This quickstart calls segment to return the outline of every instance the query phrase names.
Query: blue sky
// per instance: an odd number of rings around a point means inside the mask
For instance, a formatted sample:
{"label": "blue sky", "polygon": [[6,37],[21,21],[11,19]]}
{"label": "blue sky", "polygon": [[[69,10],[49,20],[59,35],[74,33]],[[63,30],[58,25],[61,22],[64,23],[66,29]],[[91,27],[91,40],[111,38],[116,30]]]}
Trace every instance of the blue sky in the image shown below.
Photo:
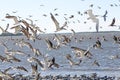
{"label": "blue sky", "polygon": [[[4,29],[5,28],[7,23],[9,23],[11,28],[14,22],[10,19],[6,19],[5,16],[7,13],[11,15],[23,17],[21,18],[24,19],[29,18],[29,15],[32,15],[31,19],[35,22],[33,23],[39,26],[41,30],[46,30],[47,33],[56,31],[55,30],[55,26],[53,22],[50,17],[50,13],[56,14],[56,13],[60,16],[55,16],[56,20],[57,19],[61,26],[63,25],[65,21],[64,17],[70,18],[69,17],[72,15],[74,15],[74,17],[75,18],[67,20],[69,21],[67,31],[60,31],[63,32],[68,32],[71,30],[69,29],[73,29],[77,32],[90,31],[95,31],[95,25],[91,20],[87,20],[88,16],[87,14],[84,14],[85,11],[89,9],[92,9],[94,14],[97,15],[101,15],[98,17],[98,18],[100,22],[99,27],[100,25],[100,31],[104,31],[105,30],[109,31],[110,30],[117,31],[119,30],[120,20],[120,1],[118,0],[1,0],[0,5],[0,27],[1,25]],[[116,23],[117,27],[112,27],[108,26],[111,22],[114,17],[116,18]],[[107,20],[108,21],[104,22],[102,17],[100,17],[101,16],[105,13],[106,9],[108,11]],[[77,13],[79,10],[83,16],[82,16]],[[46,14],[47,16],[48,17],[44,17],[43,14]],[[17,11],[17,13],[13,13],[13,11]],[[90,7],[91,4],[93,4],[93,7]],[[10,32],[14,31],[10,29],[9,29]],[[81,22],[79,23],[78,24],[78,19]],[[57,9],[55,12],[54,9],[57,8]],[[113,7],[110,6],[112,3]],[[64,14],[69,14],[65,16]],[[97,8],[100,7],[101,7],[101,9]],[[85,24],[83,23],[88,22]],[[1,21],[4,20],[6,21]],[[39,21],[34,21],[37,20]],[[44,6],[41,6],[42,5]]]}

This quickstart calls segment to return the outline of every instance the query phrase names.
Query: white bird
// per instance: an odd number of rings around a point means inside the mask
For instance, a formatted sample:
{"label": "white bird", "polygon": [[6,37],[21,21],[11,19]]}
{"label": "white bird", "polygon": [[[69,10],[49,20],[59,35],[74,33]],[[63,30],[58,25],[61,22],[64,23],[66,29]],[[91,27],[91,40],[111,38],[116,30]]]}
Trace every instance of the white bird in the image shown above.
{"label": "white bird", "polygon": [[96,22],[96,32],[100,31],[99,30],[99,19],[95,17],[97,16],[93,14],[92,9],[88,9],[90,10],[87,10],[87,15],[88,13],[89,17],[88,19],[91,19],[95,24]]}
{"label": "white bird", "polygon": [[93,47],[91,45],[90,48],[89,46],[87,50],[76,47],[71,47],[73,50],[74,48],[74,50],[76,57],[78,57],[82,58],[86,56],[86,57],[91,58],[92,55],[93,54],[88,51]]}
{"label": "white bird", "polygon": [[6,15],[6,18],[11,19],[13,19],[15,23],[16,24],[20,23],[19,22],[16,16]]}
{"label": "white bird", "polygon": [[52,13],[50,13],[51,17],[51,18],[53,21],[56,27],[56,31],[55,32],[62,30],[67,30],[63,27],[67,26],[67,22],[64,23],[62,27],[60,27],[59,23],[55,18]]}
{"label": "white bird", "polygon": [[10,33],[7,31],[9,27],[9,24],[7,24],[6,29],[3,29],[0,25],[0,28],[3,34],[4,33]]}
{"label": "white bird", "polygon": [[21,28],[19,24],[17,25],[15,25],[10,28],[11,29],[15,29],[15,32],[14,33],[16,34],[21,32]]}
{"label": "white bird", "polygon": [[67,60],[69,60],[69,63],[71,66],[76,65],[81,65],[79,64],[83,61],[81,60],[78,62],[74,62],[71,58],[73,57],[69,54],[66,55]]}

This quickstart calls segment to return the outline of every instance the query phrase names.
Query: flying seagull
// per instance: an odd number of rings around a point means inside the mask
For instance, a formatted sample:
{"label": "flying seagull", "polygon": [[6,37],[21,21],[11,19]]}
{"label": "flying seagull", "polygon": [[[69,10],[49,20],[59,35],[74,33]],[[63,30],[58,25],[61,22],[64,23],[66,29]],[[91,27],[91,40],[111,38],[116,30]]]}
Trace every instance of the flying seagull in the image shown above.
{"label": "flying seagull", "polygon": [[6,15],[6,18],[11,19],[13,19],[15,23],[16,24],[20,23],[19,22],[16,16]]}
{"label": "flying seagull", "polygon": [[72,59],[72,57],[69,53],[68,55],[67,53],[66,58],[69,62],[69,63],[71,66],[76,65],[81,65],[79,64],[83,61],[81,60],[78,61],[80,62],[74,62]]}
{"label": "flying seagull", "polygon": [[95,17],[97,17],[97,15],[94,15],[92,11],[92,9],[90,9],[88,10],[87,11],[88,16],[89,14],[89,18],[87,19],[91,19],[95,24],[96,22],[96,32],[100,31],[99,30],[99,19]]}
{"label": "flying seagull", "polygon": [[108,14],[107,10],[106,10],[104,15],[102,16],[104,19],[105,22],[106,20],[107,14]]}
{"label": "flying seagull", "polygon": [[115,19],[114,17],[110,25],[108,26],[115,26]]}
{"label": "flying seagull", "polygon": [[90,48],[93,48],[90,46],[90,47],[89,46],[87,50],[76,47],[72,46],[71,48],[75,50],[74,51],[77,58],[78,57],[82,58],[86,56],[86,57],[91,58],[92,54],[92,53],[89,52]]}
{"label": "flying seagull", "polygon": [[59,23],[55,18],[52,13],[50,13],[51,17],[51,18],[53,21],[56,27],[56,31],[55,32],[62,30],[67,30],[63,27],[67,26],[67,22],[64,23],[62,27],[60,27]]}

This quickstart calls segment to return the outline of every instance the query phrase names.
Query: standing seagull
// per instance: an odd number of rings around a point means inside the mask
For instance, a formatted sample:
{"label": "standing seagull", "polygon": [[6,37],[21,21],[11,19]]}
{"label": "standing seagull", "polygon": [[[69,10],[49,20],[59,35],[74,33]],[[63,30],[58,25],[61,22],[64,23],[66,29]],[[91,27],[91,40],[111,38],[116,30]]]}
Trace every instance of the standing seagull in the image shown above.
{"label": "standing seagull", "polygon": [[115,26],[115,19],[114,17],[110,25],[108,26]]}
{"label": "standing seagull", "polygon": [[93,14],[91,9],[90,9],[88,10],[87,11],[88,16],[89,14],[89,18],[87,19],[91,19],[95,24],[96,22],[96,32],[100,31],[99,30],[99,19],[95,17],[97,16]]}
{"label": "standing seagull", "polygon": [[56,31],[55,32],[62,30],[67,30],[63,27],[67,26],[67,22],[66,21],[62,27],[59,26],[59,23],[55,18],[52,13],[50,13],[51,17],[51,18],[55,24],[56,28]]}

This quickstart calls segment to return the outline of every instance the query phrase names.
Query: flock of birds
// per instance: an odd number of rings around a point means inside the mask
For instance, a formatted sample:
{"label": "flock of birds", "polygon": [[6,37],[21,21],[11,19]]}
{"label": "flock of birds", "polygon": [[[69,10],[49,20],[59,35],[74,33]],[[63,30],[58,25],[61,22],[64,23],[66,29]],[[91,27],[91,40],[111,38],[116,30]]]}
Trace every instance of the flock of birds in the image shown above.
{"label": "flock of birds", "polygon": [[[59,64],[56,60],[57,57],[53,55],[49,55],[49,53],[42,53],[40,49],[41,48],[36,47],[35,44],[38,45],[39,42],[41,42],[48,47],[46,48],[48,49],[43,49],[49,52],[50,51],[55,51],[53,50],[60,51],[58,50],[65,47],[69,47],[71,51],[72,50],[74,54],[73,55],[77,58],[77,62],[72,55],[73,54],[63,54],[66,56],[62,56],[67,60],[70,67],[75,66],[80,66],[80,65],[84,60],[84,58],[91,59],[93,59],[94,56],[93,55],[90,51],[92,49],[103,49],[102,45],[104,45],[98,37],[95,42],[86,49],[83,49],[79,47],[71,45],[71,42],[75,42],[78,43],[84,41],[84,37],[83,37],[79,39],[75,36],[77,35],[73,28],[72,30],[71,28],[72,33],[68,36],[64,35],[55,34],[54,33],[52,37],[47,37],[41,38],[38,32],[40,33],[44,33],[46,32],[42,31],[38,25],[34,24],[33,20],[29,18],[23,19],[22,19],[19,17],[8,14],[6,14],[5,18],[14,20],[14,26],[13,26],[9,29],[15,29],[15,34],[19,33],[23,33],[24,37],[22,36],[18,37],[20,38],[15,38],[11,36],[11,38],[0,39],[0,47],[2,47],[2,49],[0,53],[2,53],[0,56],[0,65],[5,64],[13,64],[20,63],[23,61],[17,56],[21,56],[24,57],[31,67],[31,69],[25,68],[25,67],[20,65],[16,66],[9,66],[3,70],[0,69],[0,79],[13,80],[15,80],[14,79],[13,75],[16,73],[11,74],[10,71],[14,70],[18,70],[27,72],[27,73],[31,71],[29,70],[32,70],[31,73],[35,78],[35,80],[39,80],[40,74],[40,73],[39,69],[44,71],[47,70],[51,69],[64,67],[63,65]],[[65,17],[64,17],[66,21],[64,23],[62,26],[60,26],[58,21],[55,16],[58,16],[57,12],[55,15],[52,13],[50,13],[51,20],[52,20],[56,27],[55,33],[56,32],[58,32],[62,30],[67,30],[69,22],[67,20],[69,19]],[[92,20],[92,22],[96,24],[96,32],[99,32],[99,21],[98,16],[100,15],[94,15],[91,8],[90,10],[86,10],[84,14],[86,14],[90,17],[87,18],[87,20]],[[114,43],[120,44],[120,38],[116,36],[113,36]],[[7,31],[9,27],[9,25],[8,23],[6,29],[3,29],[1,26],[0,28],[3,33],[9,33],[9,31]],[[92,65],[101,66],[101,64],[96,60],[93,61]],[[104,20],[105,22],[106,20],[108,12],[106,9],[104,16],[103,14],[102,16]],[[113,18],[113,19],[109,26],[116,26],[115,22],[115,18]],[[120,58],[119,55],[116,55],[112,57],[112,59],[116,58]],[[102,41],[107,41],[107,40],[104,35],[102,38]],[[74,18],[74,15],[72,15],[68,18],[71,19]],[[79,11],[78,14],[83,15]],[[93,4],[91,4],[90,7],[93,7]],[[115,5],[111,4],[111,8],[112,7]],[[89,37],[90,41],[92,38],[93,37]],[[27,50],[23,51],[24,47]],[[56,8],[53,10],[55,11],[58,9]],[[43,16],[47,16],[45,13]],[[11,42],[10,44],[9,46],[9,42]],[[101,7],[98,8],[101,9]],[[30,23],[27,22],[30,21]],[[17,12],[12,12],[15,13]],[[63,14],[66,15],[68,14]],[[43,6],[42,4],[41,6]],[[115,6],[117,6],[116,4]],[[12,44],[12,48],[11,46]],[[52,58],[50,57],[52,56]],[[29,52],[26,52],[27,51]]]}
{"label": "flock of birds", "polygon": [[[40,37],[40,35],[37,35],[37,38],[34,38],[33,42],[27,35],[16,38],[12,37],[6,37],[2,39],[0,39],[0,47],[4,50],[0,50],[3,51],[0,57],[0,64],[14,64],[20,63],[24,61],[26,62],[27,61],[31,67],[32,68],[26,68],[23,64],[23,67],[21,64],[14,66],[6,66],[8,67],[0,71],[0,77],[6,79],[12,80],[14,79],[13,75],[17,74],[15,73],[11,74],[10,72],[14,70],[24,71],[28,73],[32,72],[31,73],[32,76],[35,77],[35,80],[39,80],[41,70],[45,71],[51,69],[61,68],[64,67],[63,65],[56,61],[57,56],[51,55],[48,53],[42,53],[40,48],[35,46],[39,45],[37,44],[40,43],[47,46],[46,47],[42,49],[45,50],[49,52],[55,50],[56,52],[56,54],[58,54],[57,51],[58,51],[62,48],[66,48],[67,46],[67,49],[70,48],[72,52],[69,51],[69,54],[64,54],[63,59],[65,56],[65,58],[68,62],[69,63],[65,63],[70,65],[70,67],[76,66],[80,66],[81,63],[85,61],[84,58],[89,59],[93,59],[94,57],[93,53],[90,52],[91,49],[99,49],[103,50],[103,47],[101,46],[105,45],[101,43],[104,42],[102,41],[107,42],[107,37],[106,39],[104,35],[101,40],[99,37],[96,37],[96,41],[86,49],[81,48],[77,46],[72,45],[71,42],[74,43],[74,42],[78,44],[82,42],[84,42],[84,37],[79,38],[75,36],[78,34],[75,34],[66,35],[58,34],[53,34],[51,37],[49,36]],[[114,43],[119,44],[120,44],[120,38],[114,35],[113,37]],[[96,60],[94,60],[92,64],[93,65],[98,66],[98,67],[102,65]],[[114,55],[116,56],[112,56],[112,59],[120,58],[119,55]],[[24,60],[20,59],[20,56],[24,57]],[[90,40],[92,40],[92,37],[87,38]],[[78,60],[73,60],[76,58]],[[74,55],[73,54],[71,53],[74,53]],[[74,56],[75,56],[75,58],[73,57]],[[28,28],[29,30],[29,27]],[[62,57],[62,54],[61,55]],[[31,70],[33,71],[30,71]]]}
{"label": "flock of birds", "polygon": [[[57,11],[58,10],[60,9],[56,8],[53,10],[55,12],[51,12],[47,14],[48,13],[41,15],[45,17],[50,16],[51,18],[51,19],[55,25],[56,30],[54,31],[57,32],[58,32],[62,30],[69,30],[69,24],[72,23],[70,22],[77,23],[75,22],[81,23],[81,20],[79,19],[75,18],[81,16],[80,19],[83,15],[83,17],[88,15],[88,18],[87,19],[83,19],[85,20],[84,23],[84,24],[88,23],[86,22],[90,20],[97,25],[95,25],[96,29],[96,32],[99,32],[99,28],[102,28],[100,22],[100,18],[103,18],[104,22],[107,22],[107,19],[109,16],[108,10],[105,10],[105,13],[96,15],[96,14],[93,13],[93,10],[95,9],[93,9],[95,5],[94,4],[90,4],[89,7],[91,9],[86,10],[83,12],[77,11],[77,14],[79,15],[70,14],[70,15],[66,13],[63,13],[64,23],[61,27],[60,24],[58,20],[56,19],[59,15],[61,18],[61,14],[58,14]],[[15,29],[15,32],[14,33],[16,34],[20,32],[22,32],[26,35],[29,36],[30,32],[31,30],[32,34],[31,35],[34,37],[36,37],[32,35],[35,35],[37,33],[46,33],[44,32],[48,29],[46,28],[44,28],[44,31],[40,29],[39,25],[33,23],[36,21],[39,21],[37,20],[32,20],[33,15],[29,15],[29,18],[22,19],[22,17],[13,15],[11,15],[7,13],[5,17],[7,19],[13,19],[15,23],[14,22],[13,26],[10,25],[9,24],[8,22],[6,29],[2,29],[4,28],[0,26],[1,31],[4,33],[5,32],[9,32],[7,31],[9,27],[10,26],[11,26],[10,30],[11,29]],[[113,26],[111,27],[115,26],[119,27],[120,26],[115,23],[116,21],[116,17],[112,17],[114,18],[110,21],[108,26]],[[120,4],[117,4],[113,3],[115,4],[111,4],[108,6],[113,7],[119,7],[120,5]],[[19,11],[12,11],[12,13],[16,14]],[[70,29],[73,33],[73,29],[75,33],[75,31],[74,28],[72,28]],[[98,6],[98,9],[100,9],[103,7]],[[39,5],[43,7],[45,6],[43,5]],[[5,21],[5,19],[2,19],[2,21]],[[90,29],[92,28],[89,25]],[[75,20],[77,19],[77,21]]]}

